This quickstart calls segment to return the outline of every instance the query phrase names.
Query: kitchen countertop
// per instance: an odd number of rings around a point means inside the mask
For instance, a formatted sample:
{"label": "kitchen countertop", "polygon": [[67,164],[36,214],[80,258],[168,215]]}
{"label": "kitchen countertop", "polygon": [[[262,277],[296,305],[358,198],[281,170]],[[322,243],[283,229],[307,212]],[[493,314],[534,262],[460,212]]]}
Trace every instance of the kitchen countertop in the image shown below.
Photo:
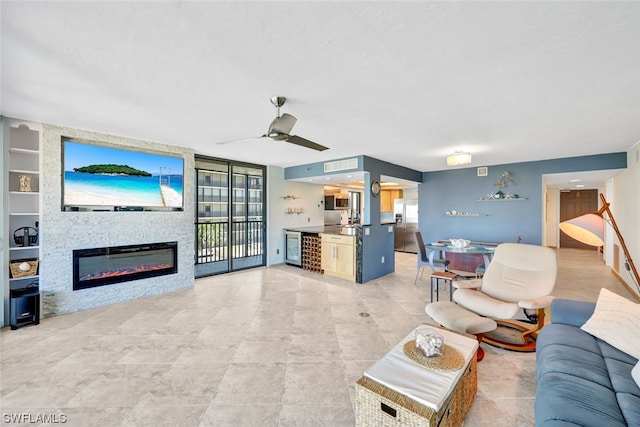
{"label": "kitchen countertop", "polygon": [[349,235],[355,235],[355,227],[361,227],[361,225],[357,225],[347,225],[349,226],[335,225],[316,226],[308,227],[300,227],[286,228],[286,230],[312,234],[326,234]]}

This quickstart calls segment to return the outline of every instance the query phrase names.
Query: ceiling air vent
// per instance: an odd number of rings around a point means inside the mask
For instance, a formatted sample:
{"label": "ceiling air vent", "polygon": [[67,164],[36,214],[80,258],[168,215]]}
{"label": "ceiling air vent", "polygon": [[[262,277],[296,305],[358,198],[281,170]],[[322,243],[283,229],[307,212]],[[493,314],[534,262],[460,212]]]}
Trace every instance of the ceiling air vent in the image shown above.
{"label": "ceiling air vent", "polygon": [[358,169],[358,158],[352,158],[350,159],[346,159],[330,162],[324,163],[324,172],[334,172],[353,169]]}

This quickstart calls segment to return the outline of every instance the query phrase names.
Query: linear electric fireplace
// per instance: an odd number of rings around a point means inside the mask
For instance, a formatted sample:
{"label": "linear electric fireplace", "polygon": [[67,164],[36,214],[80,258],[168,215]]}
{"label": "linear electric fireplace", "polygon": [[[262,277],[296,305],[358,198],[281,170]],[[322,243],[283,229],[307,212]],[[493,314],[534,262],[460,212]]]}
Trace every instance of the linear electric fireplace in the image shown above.
{"label": "linear electric fireplace", "polygon": [[158,243],[86,249],[73,250],[73,291],[77,290],[152,277],[177,273],[177,242]]}

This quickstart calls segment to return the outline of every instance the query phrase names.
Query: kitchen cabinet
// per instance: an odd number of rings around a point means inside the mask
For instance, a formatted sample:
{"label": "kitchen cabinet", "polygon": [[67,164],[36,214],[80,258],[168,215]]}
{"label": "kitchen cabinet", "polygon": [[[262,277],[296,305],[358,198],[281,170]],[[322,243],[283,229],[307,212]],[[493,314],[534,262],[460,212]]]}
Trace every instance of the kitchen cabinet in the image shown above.
{"label": "kitchen cabinet", "polygon": [[340,277],[349,280],[355,280],[355,238],[352,236],[347,236],[328,234],[322,234],[321,238],[322,246],[322,257],[321,264],[325,274]]}
{"label": "kitchen cabinet", "polygon": [[380,201],[380,212],[394,212],[394,200],[396,199],[403,198],[403,190],[382,190],[380,196],[381,200]]}

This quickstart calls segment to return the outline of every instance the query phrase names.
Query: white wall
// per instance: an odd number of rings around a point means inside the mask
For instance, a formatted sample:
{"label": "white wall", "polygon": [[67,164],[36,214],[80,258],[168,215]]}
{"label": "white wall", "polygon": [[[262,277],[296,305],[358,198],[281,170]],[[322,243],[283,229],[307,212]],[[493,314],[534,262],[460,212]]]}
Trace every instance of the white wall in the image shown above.
{"label": "white wall", "polygon": [[[608,200],[611,204],[611,209],[619,229],[624,239],[636,268],[640,269],[640,192],[638,188],[640,181],[640,141],[627,152],[627,169],[613,178],[613,194],[608,194]],[[631,289],[639,295],[638,288],[634,285],[629,273],[625,270],[622,249],[620,247],[620,265],[614,266]],[[610,227],[606,227],[608,232],[612,232]]]}
{"label": "white wall", "polygon": [[[194,183],[194,155],[191,149],[49,125],[43,125],[43,166],[41,184],[43,201],[40,240],[42,251],[40,288],[43,302],[43,316],[71,312],[194,286],[194,187],[188,183]],[[62,136],[86,139],[143,151],[162,152],[182,156],[184,160],[184,212],[65,212],[61,211]],[[151,243],[177,240],[178,244],[178,272],[174,274],[76,291],[72,290],[72,249]]]}
{"label": "white wall", "polygon": [[[324,190],[322,185],[304,183],[295,181],[284,181],[284,168],[269,166],[267,170],[268,220],[268,242],[267,265],[279,264],[284,262],[284,238],[283,229],[293,227],[324,226]],[[302,213],[287,213],[288,208],[301,209]],[[284,199],[287,195],[294,195],[296,200]]]}

